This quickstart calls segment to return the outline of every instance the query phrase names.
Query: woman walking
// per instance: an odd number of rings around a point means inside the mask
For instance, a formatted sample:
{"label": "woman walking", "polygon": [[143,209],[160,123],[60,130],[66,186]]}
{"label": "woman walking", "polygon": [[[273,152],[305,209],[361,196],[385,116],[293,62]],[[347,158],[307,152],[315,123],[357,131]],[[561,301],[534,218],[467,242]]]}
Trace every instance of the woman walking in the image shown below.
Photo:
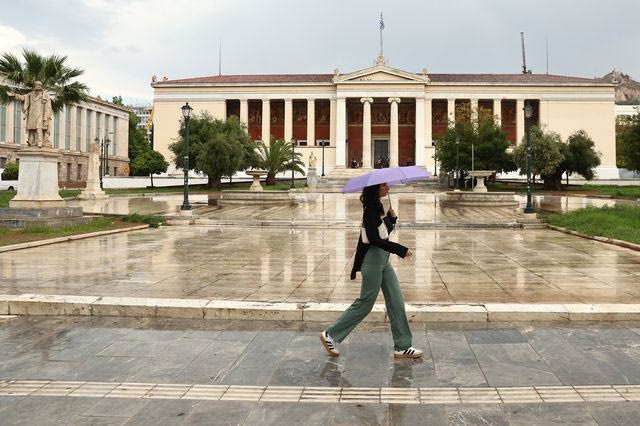
{"label": "woman walking", "polygon": [[340,355],[335,342],[341,343],[347,336],[369,313],[373,307],[380,289],[382,289],[389,318],[394,342],[394,358],[420,358],[424,352],[411,346],[412,336],[406,316],[403,298],[395,272],[389,260],[390,254],[396,254],[402,258],[414,256],[411,250],[397,243],[389,241],[388,235],[393,229],[398,217],[391,207],[385,215],[381,199],[389,193],[389,186],[385,183],[365,187],[360,198],[363,205],[363,217],[361,234],[358,243],[354,262],[350,278],[355,280],[356,272],[361,271],[362,277],[360,297],[327,329],[320,334],[320,341],[332,357]]}

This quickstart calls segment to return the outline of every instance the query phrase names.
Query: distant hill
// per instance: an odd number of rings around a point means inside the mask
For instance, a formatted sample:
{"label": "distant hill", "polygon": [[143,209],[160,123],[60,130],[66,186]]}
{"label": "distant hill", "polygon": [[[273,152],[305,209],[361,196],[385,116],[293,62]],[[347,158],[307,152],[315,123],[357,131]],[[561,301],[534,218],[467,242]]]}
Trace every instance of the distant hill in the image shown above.
{"label": "distant hill", "polygon": [[627,74],[615,70],[602,77],[605,81],[614,82],[614,76],[618,83],[616,89],[616,104],[640,104],[640,82],[636,81]]}

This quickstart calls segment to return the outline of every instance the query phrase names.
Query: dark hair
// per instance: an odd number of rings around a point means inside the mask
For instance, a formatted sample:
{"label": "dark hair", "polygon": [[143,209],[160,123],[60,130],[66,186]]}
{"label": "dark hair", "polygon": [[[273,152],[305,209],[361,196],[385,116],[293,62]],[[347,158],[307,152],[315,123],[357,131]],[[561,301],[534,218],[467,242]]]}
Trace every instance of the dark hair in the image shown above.
{"label": "dark hair", "polygon": [[379,211],[380,215],[384,215],[384,208],[380,200],[379,191],[380,186],[379,184],[373,185],[363,188],[360,200],[363,205],[363,209],[369,207]]}

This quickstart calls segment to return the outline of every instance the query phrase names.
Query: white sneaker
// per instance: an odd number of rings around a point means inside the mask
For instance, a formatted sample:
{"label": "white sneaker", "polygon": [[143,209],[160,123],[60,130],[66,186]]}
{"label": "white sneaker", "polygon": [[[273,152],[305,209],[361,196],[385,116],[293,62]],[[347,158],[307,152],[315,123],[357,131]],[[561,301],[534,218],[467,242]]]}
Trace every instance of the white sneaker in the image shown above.
{"label": "white sneaker", "polygon": [[321,342],[322,342],[324,347],[331,356],[338,356],[339,352],[336,347],[334,340],[330,337],[326,331],[322,331],[320,337]]}
{"label": "white sneaker", "polygon": [[418,358],[422,357],[423,353],[423,351],[415,348],[413,347],[409,347],[409,348],[403,351],[394,351],[394,358]]}

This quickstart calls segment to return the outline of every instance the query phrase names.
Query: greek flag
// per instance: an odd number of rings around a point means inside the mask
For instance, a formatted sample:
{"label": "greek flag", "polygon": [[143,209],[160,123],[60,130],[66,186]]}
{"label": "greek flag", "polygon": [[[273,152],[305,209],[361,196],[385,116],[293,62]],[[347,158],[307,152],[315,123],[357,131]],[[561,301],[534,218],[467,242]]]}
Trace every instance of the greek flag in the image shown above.
{"label": "greek flag", "polygon": [[385,28],[382,14],[381,12],[380,19],[380,23],[379,21],[380,26],[380,30],[384,29]]}

